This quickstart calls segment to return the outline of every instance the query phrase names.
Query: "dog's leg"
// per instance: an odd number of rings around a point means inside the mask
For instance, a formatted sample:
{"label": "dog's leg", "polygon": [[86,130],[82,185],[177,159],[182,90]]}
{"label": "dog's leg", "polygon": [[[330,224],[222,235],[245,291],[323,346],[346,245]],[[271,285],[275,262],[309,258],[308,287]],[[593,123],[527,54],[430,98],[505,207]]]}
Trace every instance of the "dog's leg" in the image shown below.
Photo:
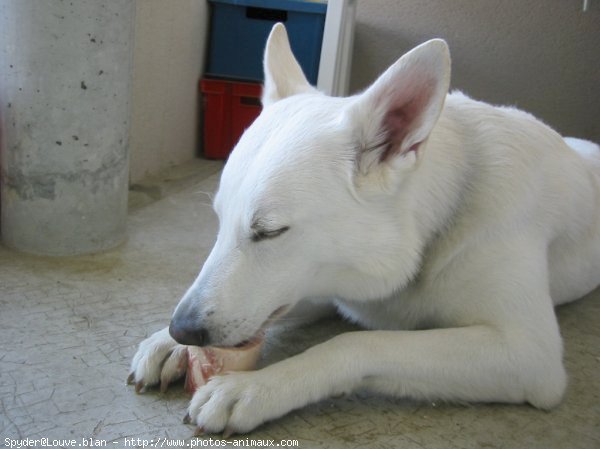
{"label": "dog's leg", "polygon": [[490,326],[480,325],[460,328],[418,331],[360,331],[340,335],[299,355],[254,372],[230,374],[215,378],[196,392],[190,405],[189,414],[197,425],[208,432],[244,433],[264,422],[281,416],[293,410],[334,395],[348,393],[364,387],[396,396],[406,397],[468,401],[530,402],[537,407],[552,407],[560,400],[565,384],[565,376],[559,354],[550,354],[555,348],[548,351],[519,331],[505,332]]}
{"label": "dog's leg", "polygon": [[[390,395],[420,399],[438,399],[451,401],[529,403],[539,408],[547,409],[557,405],[563,395],[566,384],[566,377],[558,348],[545,348],[543,343],[532,341],[532,337],[515,329],[504,331],[483,325],[449,329],[443,329],[409,332],[378,331],[368,338],[375,347],[378,361],[366,359],[367,363],[375,363],[380,371],[368,373],[365,366],[360,387]],[[348,344],[356,344],[361,337],[357,335],[345,335]]]}
{"label": "dog's leg", "polygon": [[180,378],[185,374],[187,367],[187,356],[186,347],[177,343],[169,334],[169,328],[164,328],[141,342],[137,351],[132,360],[131,368],[128,383],[135,383],[136,392],[140,392],[144,388],[158,384],[160,382],[161,391],[165,391],[170,383]]}

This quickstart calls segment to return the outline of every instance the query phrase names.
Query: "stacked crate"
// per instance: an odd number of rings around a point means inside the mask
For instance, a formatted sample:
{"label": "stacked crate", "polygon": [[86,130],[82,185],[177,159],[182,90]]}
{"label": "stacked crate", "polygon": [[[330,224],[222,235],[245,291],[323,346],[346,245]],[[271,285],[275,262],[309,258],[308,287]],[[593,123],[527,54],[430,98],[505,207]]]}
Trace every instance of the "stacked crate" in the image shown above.
{"label": "stacked crate", "polygon": [[261,109],[260,101],[263,77],[262,62],[265,42],[274,23],[281,22],[286,26],[292,49],[307,78],[314,85],[317,80],[327,6],[326,2],[298,0],[209,0],[211,7],[211,16],[208,57],[206,74],[200,85],[204,101],[204,154],[209,159],[226,159],[243,132],[259,114]]}

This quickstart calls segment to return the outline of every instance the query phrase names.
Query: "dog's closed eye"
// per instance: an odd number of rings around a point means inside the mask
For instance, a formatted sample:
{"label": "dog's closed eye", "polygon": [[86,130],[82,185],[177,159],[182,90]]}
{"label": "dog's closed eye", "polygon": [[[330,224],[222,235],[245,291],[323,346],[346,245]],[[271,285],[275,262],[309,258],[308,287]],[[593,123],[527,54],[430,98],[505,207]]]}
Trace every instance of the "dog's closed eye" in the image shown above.
{"label": "dog's closed eye", "polygon": [[281,235],[290,229],[288,225],[274,230],[269,230],[262,228],[253,226],[252,229],[253,233],[251,238],[253,242],[257,242],[277,237]]}

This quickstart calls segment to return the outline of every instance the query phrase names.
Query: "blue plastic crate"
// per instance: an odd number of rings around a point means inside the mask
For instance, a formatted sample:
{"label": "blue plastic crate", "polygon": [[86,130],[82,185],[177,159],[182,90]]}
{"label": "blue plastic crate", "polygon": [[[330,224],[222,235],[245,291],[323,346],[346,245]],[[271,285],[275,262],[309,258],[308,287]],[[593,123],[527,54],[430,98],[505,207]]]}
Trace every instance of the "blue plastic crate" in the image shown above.
{"label": "blue plastic crate", "polygon": [[327,7],[325,3],[297,0],[209,0],[212,6],[207,70],[207,75],[241,80],[264,81],[262,61],[265,43],[272,26],[278,22],[285,23],[292,49],[308,80],[315,85],[317,81],[322,40]]}

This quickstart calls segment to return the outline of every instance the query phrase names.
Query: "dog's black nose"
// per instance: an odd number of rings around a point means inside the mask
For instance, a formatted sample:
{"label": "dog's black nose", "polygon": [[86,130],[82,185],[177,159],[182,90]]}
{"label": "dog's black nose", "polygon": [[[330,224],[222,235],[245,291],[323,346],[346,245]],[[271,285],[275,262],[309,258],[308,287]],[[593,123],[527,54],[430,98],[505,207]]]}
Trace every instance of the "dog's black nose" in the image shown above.
{"label": "dog's black nose", "polygon": [[208,338],[208,333],[206,329],[185,325],[188,323],[180,323],[174,319],[170,322],[169,331],[171,337],[179,343],[185,345],[202,346],[207,344]]}

